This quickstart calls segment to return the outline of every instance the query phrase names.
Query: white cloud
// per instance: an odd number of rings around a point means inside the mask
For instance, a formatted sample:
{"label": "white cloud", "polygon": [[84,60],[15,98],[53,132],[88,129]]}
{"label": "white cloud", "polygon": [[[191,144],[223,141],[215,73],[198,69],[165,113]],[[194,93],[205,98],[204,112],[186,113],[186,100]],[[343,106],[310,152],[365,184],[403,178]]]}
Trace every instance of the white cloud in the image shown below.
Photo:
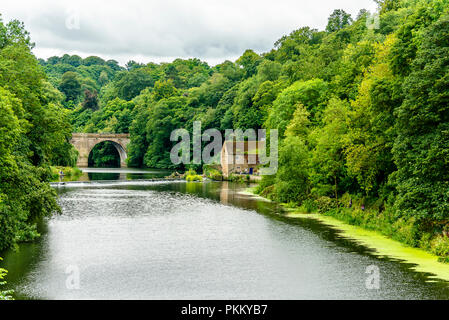
{"label": "white cloud", "polygon": [[[122,64],[131,59],[142,62],[153,62],[170,61],[176,58],[198,57],[212,64],[219,63],[227,59],[234,59],[250,48],[260,53],[268,51],[273,47],[273,43],[283,35],[303,26],[309,26],[320,29],[325,27],[328,17],[334,9],[341,8],[355,16],[362,7],[373,11],[376,6],[373,0],[323,0],[319,1],[287,0],[163,0],[142,1],[134,0],[123,1],[87,0],[69,1],[47,0],[36,1],[28,0],[3,1],[0,5],[0,11],[6,21],[16,18],[24,22],[36,45],[34,51],[37,56],[44,58],[65,53],[78,54],[84,57],[90,55],[98,55],[104,58],[117,60]],[[73,27],[73,13],[79,14],[79,29]],[[70,29],[65,25],[68,20]]]}

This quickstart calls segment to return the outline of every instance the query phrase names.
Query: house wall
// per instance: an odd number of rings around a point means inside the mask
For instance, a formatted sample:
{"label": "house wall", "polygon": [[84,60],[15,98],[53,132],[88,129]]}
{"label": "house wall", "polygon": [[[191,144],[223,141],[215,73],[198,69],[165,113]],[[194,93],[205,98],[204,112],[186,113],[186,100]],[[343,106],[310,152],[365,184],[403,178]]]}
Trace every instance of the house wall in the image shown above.
{"label": "house wall", "polygon": [[223,145],[221,156],[221,167],[223,175],[226,179],[230,174],[240,172],[249,171],[250,168],[257,169],[258,165],[258,160],[257,155],[238,155],[236,156],[228,154],[228,150],[227,149],[226,144]]}

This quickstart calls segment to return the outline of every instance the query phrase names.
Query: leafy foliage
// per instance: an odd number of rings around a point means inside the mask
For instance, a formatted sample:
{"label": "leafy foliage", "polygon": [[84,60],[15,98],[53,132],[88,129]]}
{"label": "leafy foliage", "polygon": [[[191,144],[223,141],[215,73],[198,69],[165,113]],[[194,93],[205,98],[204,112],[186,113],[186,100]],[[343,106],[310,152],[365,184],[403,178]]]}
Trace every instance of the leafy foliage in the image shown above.
{"label": "leafy foliage", "polygon": [[[12,296],[13,292],[12,290],[4,291],[0,290],[0,301],[3,300],[12,300]],[[6,284],[6,283],[7,282],[3,281],[5,276],[7,275],[7,270],[0,268],[0,287]],[[2,261],[2,258],[0,258],[0,261]]]}
{"label": "leafy foliage", "polygon": [[449,16],[443,16],[429,26],[423,36],[422,42],[416,52],[416,59],[413,61],[410,74],[405,78],[403,86],[404,94],[404,102],[397,110],[397,137],[394,145],[393,154],[398,170],[395,174],[398,192],[397,203],[397,208],[407,216],[414,216],[420,219],[429,219],[443,221],[449,219],[449,157],[449,95],[448,91],[449,83]]}
{"label": "leafy foliage", "polygon": [[0,251],[12,247],[18,242],[31,240],[38,236],[36,228],[36,220],[59,209],[56,201],[55,192],[48,184],[51,174],[48,164],[62,164],[73,163],[75,156],[68,141],[72,131],[68,121],[68,113],[61,106],[62,96],[46,79],[45,75],[30,50],[32,46],[29,37],[22,24],[14,21],[5,25],[0,19],[0,184]]}

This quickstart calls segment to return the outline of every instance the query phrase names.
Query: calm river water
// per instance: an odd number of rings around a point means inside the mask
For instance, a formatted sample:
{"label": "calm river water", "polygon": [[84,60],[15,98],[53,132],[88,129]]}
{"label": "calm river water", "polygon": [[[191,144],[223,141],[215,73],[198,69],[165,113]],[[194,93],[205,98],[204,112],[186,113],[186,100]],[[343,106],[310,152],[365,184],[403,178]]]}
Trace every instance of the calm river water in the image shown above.
{"label": "calm river water", "polygon": [[[350,240],[340,237],[338,231],[310,219],[288,219],[278,215],[280,208],[273,204],[243,193],[247,185],[216,182],[197,183],[124,181],[128,179],[149,178],[165,175],[160,172],[128,170],[91,170],[83,180],[100,180],[93,183],[68,183],[63,187],[57,188],[63,213],[41,222],[42,237],[38,242],[21,246],[19,252],[5,252],[3,266],[9,270],[8,287],[14,289],[18,299],[449,299],[449,285],[443,282],[429,280],[426,274],[411,271],[410,265],[373,255],[371,250]],[[365,272],[370,265],[380,269],[380,289],[367,290],[366,282],[369,275]]]}

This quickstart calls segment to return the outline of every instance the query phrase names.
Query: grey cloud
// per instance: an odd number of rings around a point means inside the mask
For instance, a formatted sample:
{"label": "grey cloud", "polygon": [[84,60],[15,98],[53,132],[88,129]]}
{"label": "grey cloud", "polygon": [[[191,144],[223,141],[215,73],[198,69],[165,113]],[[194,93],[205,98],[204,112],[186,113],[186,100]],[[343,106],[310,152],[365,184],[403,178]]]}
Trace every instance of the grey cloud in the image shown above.
{"label": "grey cloud", "polygon": [[[115,59],[123,63],[129,58],[152,59],[159,61],[167,61],[175,57],[197,57],[210,62],[218,62],[233,57],[237,57],[249,48],[261,53],[270,50],[277,39],[293,30],[305,25],[323,29],[328,17],[334,8],[343,8],[354,15],[362,8],[374,9],[373,0],[324,0],[313,3],[309,1],[287,0],[270,1],[266,0],[229,0],[225,1],[205,0],[139,1],[135,0],[121,1],[80,0],[76,2],[51,0],[36,1],[17,0],[0,6],[0,11],[7,19],[16,18],[24,21],[36,45],[36,54],[43,57],[64,52],[85,55],[95,54]],[[80,30],[66,28],[66,22],[70,13],[79,12]]]}

